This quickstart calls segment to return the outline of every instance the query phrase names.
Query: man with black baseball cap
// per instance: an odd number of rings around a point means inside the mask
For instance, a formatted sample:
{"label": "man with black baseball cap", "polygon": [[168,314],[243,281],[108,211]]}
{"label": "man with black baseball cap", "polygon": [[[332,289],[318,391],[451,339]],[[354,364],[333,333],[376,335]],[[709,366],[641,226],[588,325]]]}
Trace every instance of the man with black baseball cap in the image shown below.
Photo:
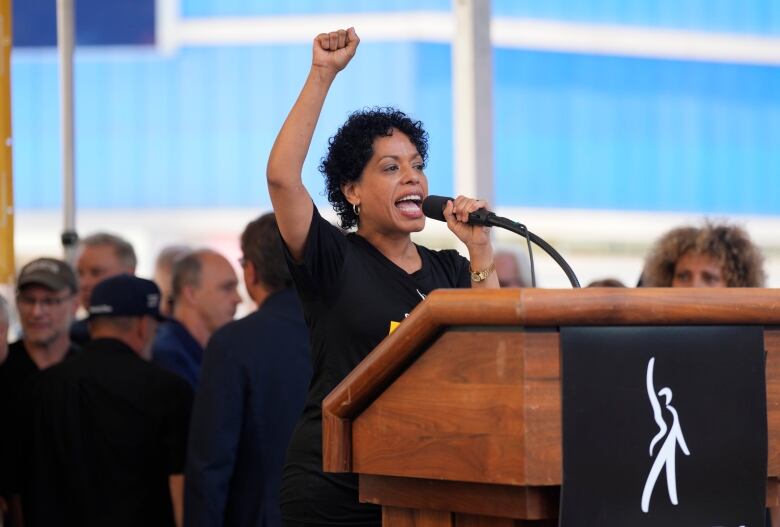
{"label": "man with black baseball cap", "polygon": [[8,442],[9,435],[18,425],[15,417],[18,397],[23,388],[36,373],[75,355],[79,349],[70,342],[69,329],[78,308],[78,286],[75,273],[66,262],[52,258],[40,258],[30,262],[22,268],[17,279],[16,304],[22,328],[22,337],[10,345],[7,358],[0,366],[0,427],[3,431],[0,435],[0,496],[9,502],[13,487],[11,464],[15,456]]}
{"label": "man with black baseball cap", "polygon": [[26,526],[91,525],[180,525],[186,440],[193,393],[186,381],[150,363],[150,347],[159,319],[159,290],[153,282],[125,274],[104,280],[94,288],[90,301],[89,329],[92,339],[78,357],[42,372],[31,385],[25,401],[27,419],[22,430],[22,504]]}

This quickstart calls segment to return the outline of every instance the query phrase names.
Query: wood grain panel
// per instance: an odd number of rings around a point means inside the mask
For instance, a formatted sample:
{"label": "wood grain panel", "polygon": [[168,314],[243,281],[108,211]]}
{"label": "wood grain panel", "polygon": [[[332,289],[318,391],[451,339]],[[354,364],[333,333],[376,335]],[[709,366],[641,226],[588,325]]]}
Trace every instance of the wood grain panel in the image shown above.
{"label": "wood grain panel", "polygon": [[353,468],[360,473],[527,485],[523,467],[523,389],[522,382],[524,333],[515,331],[475,332],[452,331],[443,335],[372,404],[353,424]]}
{"label": "wood grain panel", "polygon": [[534,485],[559,485],[562,480],[562,441],[560,363],[560,338],[558,332],[537,332],[524,333],[524,366],[523,385],[525,402],[523,415],[525,446],[524,457],[525,461],[526,479]]}
{"label": "wood grain panel", "polygon": [[456,482],[415,478],[361,475],[359,481],[360,501],[387,506],[406,507],[416,509],[442,510],[488,516],[519,519],[556,519],[558,514],[559,487],[521,487],[517,486]]}
{"label": "wood grain panel", "polygon": [[769,329],[764,331],[764,340],[766,352],[766,380],[768,443],[768,476],[773,477],[780,477],[780,329]]}
{"label": "wood grain panel", "polygon": [[751,288],[715,288],[711,289],[679,288],[595,288],[571,290],[534,289],[475,290],[467,289],[433,291],[425,301],[418,305],[398,329],[379,344],[323,401],[323,413],[349,419],[356,416],[404,370],[416,359],[428,342],[447,326],[458,325],[557,327],[564,325],[646,325],[743,324],[780,325],[780,290]]}
{"label": "wood grain panel", "polygon": [[767,490],[766,507],[780,507],[780,481],[774,477],[770,477],[767,482]]}
{"label": "wood grain panel", "polygon": [[330,414],[323,414],[323,431],[322,435],[323,449],[323,469],[328,472],[352,472],[352,442],[351,435],[352,421],[340,418]]}
{"label": "wood grain panel", "polygon": [[583,325],[596,326],[615,325],[704,325],[723,324],[772,325],[780,324],[780,289],[737,288],[587,288],[578,290],[520,289],[519,322],[522,326]]}
{"label": "wood grain panel", "polygon": [[359,473],[523,485],[554,485],[560,482],[561,442],[558,337],[556,332],[482,331],[452,331],[443,335],[353,423],[353,467]]}
{"label": "wood grain panel", "polygon": [[453,520],[452,516],[449,512],[428,510],[416,510],[407,508],[389,507],[382,507],[382,523],[383,527],[453,527]]}
{"label": "wood grain panel", "polygon": [[557,527],[557,520],[515,520],[504,518],[499,518],[487,516],[480,516],[468,514],[455,514],[454,523],[454,527]]}

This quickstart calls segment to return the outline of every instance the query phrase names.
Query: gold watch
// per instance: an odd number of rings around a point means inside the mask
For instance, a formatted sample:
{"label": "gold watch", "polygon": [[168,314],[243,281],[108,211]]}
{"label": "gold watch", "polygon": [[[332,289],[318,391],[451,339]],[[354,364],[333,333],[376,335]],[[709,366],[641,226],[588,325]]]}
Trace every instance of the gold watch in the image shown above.
{"label": "gold watch", "polygon": [[476,283],[481,282],[488,278],[495,269],[495,264],[493,261],[488,267],[480,271],[474,271],[470,266],[469,268],[471,280]]}

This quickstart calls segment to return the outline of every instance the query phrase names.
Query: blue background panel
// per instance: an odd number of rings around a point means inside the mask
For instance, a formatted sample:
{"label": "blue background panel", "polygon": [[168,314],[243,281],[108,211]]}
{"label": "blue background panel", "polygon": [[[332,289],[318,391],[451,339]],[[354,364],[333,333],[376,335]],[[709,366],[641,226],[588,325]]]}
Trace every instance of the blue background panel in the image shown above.
{"label": "blue background panel", "polygon": [[[499,49],[494,53],[496,201],[498,205],[714,213],[780,214],[780,68],[774,67],[627,58]],[[311,50],[307,45],[189,48],[167,57],[149,49],[94,48],[76,54],[77,201],[80,207],[133,208],[166,207],[267,207],[264,168],[274,139],[307,74]],[[352,65],[338,77],[328,98],[304,171],[304,181],[318,203],[324,203],[322,179],[316,168],[329,138],[352,110],[369,106],[396,106],[424,121],[432,139],[427,172],[432,193],[451,194],[453,173],[451,69],[450,47],[442,44],[364,43]],[[15,193],[19,208],[57,208],[61,202],[59,123],[56,56],[53,50],[15,52],[12,63]]]}
{"label": "blue background panel", "polygon": [[[155,0],[74,0],[74,26],[76,45],[152,45],[155,41]],[[53,0],[12,0],[13,43],[15,47],[55,47],[57,43],[57,2]]]}
{"label": "blue background panel", "polygon": [[[310,45],[242,48],[189,48],[168,60],[149,51],[109,50],[77,53],[76,78],[76,125],[77,203],[84,207],[158,207],[261,206],[269,204],[265,183],[265,165],[273,140],[304,82],[311,59]],[[359,60],[339,76],[330,93],[304,171],[305,182],[317,201],[324,202],[322,179],[317,169],[328,140],[351,111],[368,106],[397,106],[424,121],[431,136],[430,185],[441,193],[452,191],[450,65],[449,46],[399,44],[362,44]],[[41,208],[59,207],[61,189],[56,55],[52,52],[16,52],[13,63],[13,105],[15,194],[18,207]]]}
{"label": "blue background panel", "polygon": [[780,68],[593,56],[508,50],[498,50],[495,55],[495,91],[497,196],[501,204],[549,207],[776,214],[780,213],[780,102],[775,95],[780,92]]}

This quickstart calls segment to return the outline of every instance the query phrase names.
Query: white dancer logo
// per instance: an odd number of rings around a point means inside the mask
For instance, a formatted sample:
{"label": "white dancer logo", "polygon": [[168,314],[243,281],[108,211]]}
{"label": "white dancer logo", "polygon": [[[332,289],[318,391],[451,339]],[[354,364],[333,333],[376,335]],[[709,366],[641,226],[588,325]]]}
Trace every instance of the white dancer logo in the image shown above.
{"label": "white dancer logo", "polygon": [[690,455],[682,433],[677,412],[674,407],[670,405],[672,398],[671,388],[665,387],[658,391],[657,395],[665,398],[665,406],[672,416],[671,428],[667,427],[658,398],[656,394],[653,381],[654,356],[648,363],[646,378],[646,385],[655,420],[659,427],[659,431],[650,443],[649,453],[652,458],[655,445],[666,435],[652,466],[645,484],[641,500],[641,508],[644,513],[648,512],[651,495],[661,471],[665,467],[668,492],[670,500],[673,505],[678,505],[676,482],[675,460],[677,444],[686,455]]}

